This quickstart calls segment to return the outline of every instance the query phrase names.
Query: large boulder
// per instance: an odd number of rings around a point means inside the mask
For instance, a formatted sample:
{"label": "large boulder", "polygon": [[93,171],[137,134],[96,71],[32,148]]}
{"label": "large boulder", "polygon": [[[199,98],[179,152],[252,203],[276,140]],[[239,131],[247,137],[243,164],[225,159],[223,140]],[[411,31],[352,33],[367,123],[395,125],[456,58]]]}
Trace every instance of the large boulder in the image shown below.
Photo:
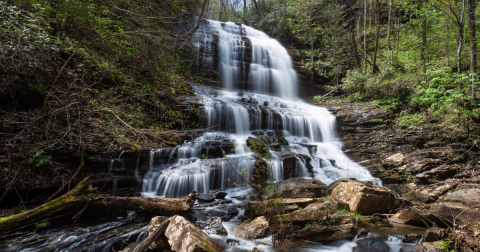
{"label": "large boulder", "polygon": [[439,248],[440,244],[437,240],[436,242],[423,242],[419,244],[408,246],[402,247],[400,250],[400,252],[441,252],[446,251],[442,249],[440,250]]}
{"label": "large boulder", "polygon": [[256,239],[263,238],[267,236],[268,236],[269,230],[269,224],[267,220],[263,215],[252,220],[247,220],[243,222],[236,228],[234,232],[234,236],[239,238],[246,239]]}
{"label": "large boulder", "polygon": [[248,202],[244,212],[244,216],[248,218],[255,218],[260,216],[271,215],[275,215],[280,212],[285,214],[305,207],[317,201],[322,200],[317,198],[301,198],[297,199],[285,199],[277,200],[275,199],[263,201],[252,201]]}
{"label": "large boulder", "polygon": [[275,198],[279,196],[283,198],[318,198],[325,197],[330,194],[330,189],[323,183],[317,180],[312,179],[298,178],[291,178],[284,181],[275,184],[273,192],[268,192],[266,196],[268,198]]}
{"label": "large boulder", "polygon": [[442,240],[447,236],[445,230],[437,227],[432,227],[426,230],[424,235],[423,242],[431,242],[438,241]]}
{"label": "large boulder", "polygon": [[[149,246],[151,247],[151,251],[158,252],[166,251],[170,251],[170,243],[169,245],[168,240],[165,235],[166,234],[162,234]],[[158,216],[152,218],[149,224],[149,230],[148,228],[149,235],[153,233],[158,226],[165,220],[169,218],[168,217],[162,216]]]}
{"label": "large boulder", "polygon": [[355,242],[357,246],[352,249],[352,252],[390,252],[390,249],[388,245],[383,241],[368,238],[366,239],[360,239]]}
{"label": "large boulder", "polygon": [[218,243],[210,237],[198,227],[184,218],[180,216],[174,216],[170,218],[170,223],[165,231],[165,235],[167,238],[172,250],[176,252],[219,252],[224,250],[226,248],[224,246]]}
{"label": "large boulder", "polygon": [[331,215],[336,212],[336,210],[340,208],[338,202],[334,199],[319,199],[319,200],[310,204],[303,208],[284,214],[280,215],[278,218],[286,222],[290,222],[298,224],[302,224],[308,222],[320,220],[329,215]]}
{"label": "large boulder", "polygon": [[459,186],[458,188],[449,192],[438,200],[431,206],[430,211],[435,215],[451,223],[454,223],[460,225],[465,225],[480,222],[480,189],[477,185],[476,187],[470,186]]}
{"label": "large boulder", "polygon": [[208,234],[212,234],[226,236],[229,234],[225,228],[222,223],[222,218],[218,217],[215,217],[210,220],[206,222],[202,223],[198,223],[197,226],[198,226],[202,229]]}
{"label": "large boulder", "polygon": [[225,198],[227,194],[224,190],[220,189],[216,189],[218,190],[210,190],[208,193],[208,195],[212,195],[215,199],[225,199]]}
{"label": "large boulder", "polygon": [[382,163],[384,166],[385,167],[399,167],[405,164],[406,162],[405,156],[401,153],[396,153],[383,160]]}
{"label": "large boulder", "polygon": [[213,195],[209,194],[200,194],[197,199],[199,203],[207,203],[215,201],[215,197]]}
{"label": "large boulder", "polygon": [[391,213],[397,210],[401,206],[403,201],[397,197],[394,193],[390,192],[387,188],[379,186],[375,186],[368,183],[349,179],[342,179],[329,186],[332,188],[331,197],[337,200],[341,203],[346,204],[351,212],[358,212],[364,215],[367,215],[377,213]]}

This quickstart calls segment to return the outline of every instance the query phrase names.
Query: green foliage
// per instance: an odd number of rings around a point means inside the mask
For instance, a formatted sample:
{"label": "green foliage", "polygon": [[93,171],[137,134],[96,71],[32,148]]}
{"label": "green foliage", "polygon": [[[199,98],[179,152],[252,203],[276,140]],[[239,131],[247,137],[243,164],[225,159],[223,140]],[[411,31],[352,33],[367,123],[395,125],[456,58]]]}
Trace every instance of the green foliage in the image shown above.
{"label": "green foliage", "polygon": [[441,241],[439,242],[439,246],[438,248],[443,251],[447,252],[451,251],[452,252],[456,251],[454,249],[450,250],[450,247],[452,243],[452,241]]}
{"label": "green foliage", "polygon": [[40,167],[43,165],[47,164],[52,158],[51,156],[46,156],[43,151],[38,151],[34,153],[33,153],[29,160],[28,159],[28,163],[37,166],[35,167]]}
{"label": "green foliage", "polygon": [[419,113],[411,115],[407,114],[403,111],[399,114],[401,115],[399,124],[397,124],[401,127],[408,127],[413,126],[415,130],[416,128],[416,127],[422,124],[424,120],[423,118],[423,114]]}

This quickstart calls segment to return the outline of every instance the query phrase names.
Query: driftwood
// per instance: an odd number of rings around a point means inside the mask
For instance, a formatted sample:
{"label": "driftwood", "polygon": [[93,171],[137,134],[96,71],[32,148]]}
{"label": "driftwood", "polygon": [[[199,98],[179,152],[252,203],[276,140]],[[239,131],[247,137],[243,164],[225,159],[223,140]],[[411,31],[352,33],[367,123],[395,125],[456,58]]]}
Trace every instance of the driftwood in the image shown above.
{"label": "driftwood", "polygon": [[90,176],[82,181],[73,189],[67,193],[34,209],[12,216],[0,218],[0,237],[8,232],[14,231],[34,224],[52,220],[61,217],[80,216],[84,211],[100,215],[121,216],[126,216],[127,211],[134,211],[142,213],[166,216],[181,215],[187,215],[190,211],[197,196],[194,190],[189,196],[178,198],[153,198],[131,197],[119,197],[96,195],[95,190],[90,187]]}

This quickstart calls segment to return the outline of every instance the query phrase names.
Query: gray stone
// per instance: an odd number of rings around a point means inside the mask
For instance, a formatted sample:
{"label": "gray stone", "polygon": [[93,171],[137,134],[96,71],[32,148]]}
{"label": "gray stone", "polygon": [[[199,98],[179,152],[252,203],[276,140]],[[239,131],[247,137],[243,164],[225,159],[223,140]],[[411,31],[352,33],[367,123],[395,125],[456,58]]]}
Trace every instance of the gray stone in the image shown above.
{"label": "gray stone", "polygon": [[165,232],[165,236],[167,237],[172,250],[176,252],[222,252],[225,248],[224,246],[218,243],[210,237],[198,227],[184,218],[180,216],[173,216]]}

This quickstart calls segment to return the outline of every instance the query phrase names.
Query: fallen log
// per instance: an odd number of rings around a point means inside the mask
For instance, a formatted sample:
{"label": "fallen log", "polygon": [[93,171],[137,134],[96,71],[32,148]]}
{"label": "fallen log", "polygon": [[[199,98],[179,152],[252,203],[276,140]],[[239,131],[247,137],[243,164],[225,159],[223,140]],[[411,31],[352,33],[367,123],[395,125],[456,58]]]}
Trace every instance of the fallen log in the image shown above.
{"label": "fallen log", "polygon": [[8,217],[0,218],[0,236],[7,232],[15,230],[43,220],[50,219],[85,208],[88,197],[80,197],[88,192],[90,185],[90,177],[87,177],[82,181],[73,189],[64,195],[48,202],[36,208],[19,214],[10,216]]}
{"label": "fallen log", "polygon": [[87,209],[92,210],[96,212],[100,211],[111,216],[126,216],[128,211],[135,211],[141,213],[151,214],[164,216],[183,215],[188,214],[196,199],[197,195],[194,190],[191,194],[185,197],[177,198],[154,198],[132,197],[99,196],[98,198],[91,199]]}
{"label": "fallen log", "polygon": [[90,187],[90,176],[82,181],[73,189],[67,193],[34,209],[12,216],[0,218],[0,237],[9,232],[26,227],[33,224],[52,220],[61,217],[72,217],[77,218],[85,212],[88,212],[87,216],[105,215],[112,216],[126,216],[128,211],[135,211],[140,213],[165,216],[184,215],[188,215],[196,199],[197,195],[194,190],[189,196],[178,198],[153,198],[131,197],[120,197],[97,195],[94,189]]}

